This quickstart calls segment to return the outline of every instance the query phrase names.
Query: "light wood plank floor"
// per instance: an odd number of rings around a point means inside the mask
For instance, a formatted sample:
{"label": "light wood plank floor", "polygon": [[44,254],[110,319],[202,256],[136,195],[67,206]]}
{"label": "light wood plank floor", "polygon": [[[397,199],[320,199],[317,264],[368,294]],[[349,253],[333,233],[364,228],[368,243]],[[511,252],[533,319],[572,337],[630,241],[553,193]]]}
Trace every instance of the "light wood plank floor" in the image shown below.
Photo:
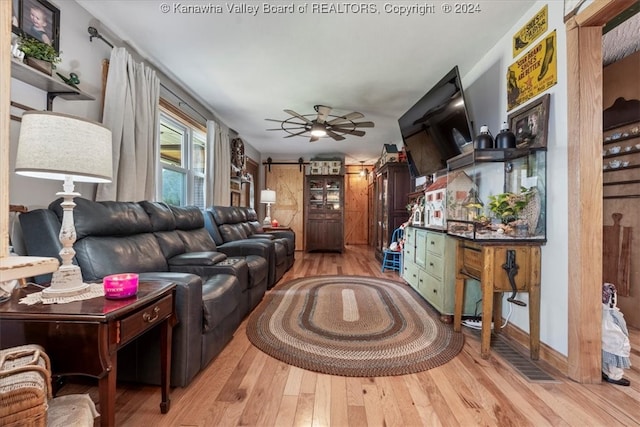
{"label": "light wood plank floor", "polygon": [[[632,330],[632,368],[624,375],[632,381],[629,388],[609,384],[581,385],[550,369],[544,368],[558,380],[552,383],[530,383],[495,353],[487,360],[480,359],[478,338],[467,333],[465,345],[460,355],[443,366],[421,373],[403,376],[374,378],[348,378],[314,373],[284,364],[262,353],[251,345],[245,334],[245,320],[232,340],[218,357],[185,389],[172,389],[171,411],[164,416],[159,412],[160,391],[158,387],[118,384],[116,421],[119,426],[446,426],[625,426],[640,425],[640,331]],[[364,275],[399,279],[396,272],[381,273],[379,264],[367,246],[350,246],[344,254],[296,254],[296,263],[280,283],[302,276],[337,274]],[[92,383],[74,381],[64,386],[59,394],[87,392],[97,401],[97,388]]]}

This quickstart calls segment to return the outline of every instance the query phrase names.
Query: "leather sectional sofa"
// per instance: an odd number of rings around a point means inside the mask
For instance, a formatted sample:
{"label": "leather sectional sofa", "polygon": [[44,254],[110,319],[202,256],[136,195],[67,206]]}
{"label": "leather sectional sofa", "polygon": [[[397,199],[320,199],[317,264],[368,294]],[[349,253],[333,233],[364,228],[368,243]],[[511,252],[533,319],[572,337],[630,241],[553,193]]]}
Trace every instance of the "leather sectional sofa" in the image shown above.
{"label": "leather sectional sofa", "polygon": [[[224,348],[243,319],[262,299],[275,274],[269,261],[275,256],[264,238],[259,245],[233,242],[217,247],[210,225],[205,229],[205,219],[209,214],[195,207],[177,207],[155,202],[94,202],[81,198],[75,198],[74,216],[77,238],[74,248],[76,252],[74,260],[81,268],[85,282],[99,281],[106,275],[125,272],[140,272],[140,280],[170,280],[177,284],[176,303],[177,324],[173,332],[171,386],[184,387]],[[20,222],[27,254],[37,256],[57,256],[61,246],[58,238],[63,212],[58,200],[51,203],[48,209],[39,209],[20,215]],[[152,330],[119,351],[119,379],[159,385],[159,334]],[[48,277],[38,277],[39,282],[46,281]]]}
{"label": "leather sectional sofa", "polygon": [[222,251],[229,245],[266,245],[271,248],[272,255],[269,261],[270,269],[269,288],[273,287],[293,264],[295,260],[295,233],[290,230],[264,231],[254,209],[245,207],[214,206],[205,210],[205,226],[213,238],[218,249]]}

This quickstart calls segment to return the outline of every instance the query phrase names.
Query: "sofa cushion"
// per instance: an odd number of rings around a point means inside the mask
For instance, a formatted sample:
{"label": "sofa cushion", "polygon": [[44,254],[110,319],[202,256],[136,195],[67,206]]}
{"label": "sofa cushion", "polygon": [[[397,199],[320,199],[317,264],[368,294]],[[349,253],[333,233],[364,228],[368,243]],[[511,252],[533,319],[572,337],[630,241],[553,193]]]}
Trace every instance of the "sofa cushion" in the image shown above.
{"label": "sofa cushion", "polygon": [[221,224],[218,226],[219,230],[224,242],[231,242],[233,241],[247,239],[248,237],[243,227],[240,225],[234,223],[232,224]]}
{"label": "sofa cushion", "polygon": [[[78,240],[88,236],[130,236],[136,234],[152,232],[152,227],[150,218],[140,204],[131,202],[114,202],[110,201],[94,202],[77,196],[73,201],[77,204],[73,211],[74,223]],[[61,222],[63,217],[63,210],[60,205],[62,198],[50,203],[49,208],[54,211]]]}
{"label": "sofa cushion", "polygon": [[145,272],[163,272],[168,271],[168,266],[165,258],[155,237],[150,233],[120,237],[110,237],[106,236],[96,237],[90,236],[77,241],[74,246],[76,250],[76,258],[81,269],[84,280],[88,281],[99,280],[107,275],[128,272],[140,273]]}

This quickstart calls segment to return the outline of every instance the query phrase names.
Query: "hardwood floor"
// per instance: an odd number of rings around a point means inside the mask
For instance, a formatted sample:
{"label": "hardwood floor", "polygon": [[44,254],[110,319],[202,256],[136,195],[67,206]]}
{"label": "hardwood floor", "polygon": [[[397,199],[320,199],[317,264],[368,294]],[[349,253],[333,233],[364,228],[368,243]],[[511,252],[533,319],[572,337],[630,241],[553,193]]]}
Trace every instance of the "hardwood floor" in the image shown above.
{"label": "hardwood floor", "polygon": [[[440,367],[416,374],[392,377],[366,378],[348,378],[315,373],[287,365],[266,355],[251,345],[245,334],[245,320],[223,352],[185,389],[172,389],[170,413],[163,415],[159,412],[160,392],[159,387],[119,384],[116,399],[116,419],[119,426],[374,426],[618,426],[640,425],[640,330],[630,330],[633,351],[631,368],[625,372],[625,377],[631,380],[631,387],[625,387],[608,384],[585,385],[577,384],[551,368],[542,367],[558,381],[550,382],[530,382],[493,352],[488,360],[481,359],[479,339],[467,331],[464,349],[454,360]],[[350,246],[344,254],[296,254],[296,263],[280,283],[302,276],[338,274],[364,275],[400,279],[395,272],[383,272],[367,246]],[[73,382],[64,386],[59,394],[86,392],[97,402],[97,386],[84,382]]]}

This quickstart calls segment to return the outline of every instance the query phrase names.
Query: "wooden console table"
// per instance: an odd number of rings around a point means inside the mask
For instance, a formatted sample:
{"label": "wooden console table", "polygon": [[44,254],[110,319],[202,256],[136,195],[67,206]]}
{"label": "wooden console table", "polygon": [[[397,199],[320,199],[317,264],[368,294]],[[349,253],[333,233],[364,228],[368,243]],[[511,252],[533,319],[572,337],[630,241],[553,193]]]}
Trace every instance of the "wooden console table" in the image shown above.
{"label": "wooden console table", "polygon": [[175,322],[175,284],[168,282],[140,282],[137,296],[119,300],[111,300],[101,297],[63,304],[33,305],[18,304],[21,298],[40,289],[32,285],[15,290],[10,300],[0,305],[0,349],[25,344],[40,344],[51,359],[53,375],[83,375],[97,378],[99,382],[99,401],[102,426],[114,426],[117,370],[117,350],[158,324],[161,328],[161,412],[166,413],[170,410],[169,383],[171,359],[172,328]]}
{"label": "wooden console table", "polygon": [[540,282],[541,256],[540,245],[536,243],[522,242],[507,243],[475,242],[459,239],[457,248],[456,267],[456,280],[454,322],[454,331],[460,332],[461,325],[465,279],[472,278],[481,281],[482,297],[481,357],[486,359],[490,356],[491,318],[494,324],[494,332],[499,334],[502,324],[502,293],[513,291],[505,265],[510,255],[517,266],[517,272],[513,277],[518,292],[528,292],[529,296],[528,307],[529,311],[530,357],[535,360],[539,359],[540,337]]}

